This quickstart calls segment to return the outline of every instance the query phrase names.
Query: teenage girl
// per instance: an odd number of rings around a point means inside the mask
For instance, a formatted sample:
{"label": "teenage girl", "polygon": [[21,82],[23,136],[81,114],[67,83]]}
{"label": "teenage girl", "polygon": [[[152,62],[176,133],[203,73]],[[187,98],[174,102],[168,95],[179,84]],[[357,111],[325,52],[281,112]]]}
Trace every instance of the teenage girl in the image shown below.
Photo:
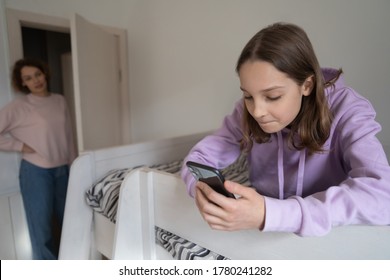
{"label": "teenage girl", "polygon": [[291,232],[305,236],[318,236],[327,234],[332,227],[351,224],[390,225],[390,168],[382,146],[376,135],[382,128],[375,120],[375,111],[368,101],[351,88],[345,85],[341,69],[321,69],[311,44],[304,30],[293,24],[276,23],[258,32],[244,47],[236,65],[242,96],[231,114],[225,117],[222,127],[213,134],[200,141],[190,152],[186,159],[222,169],[234,162],[242,152],[247,153],[252,188],[229,181],[224,182],[226,189],[241,198],[237,199],[228,198],[214,191],[206,183],[196,182],[184,164],[181,174],[189,194],[195,198],[196,204],[205,221],[214,229],[224,230],[259,229],[263,231]]}

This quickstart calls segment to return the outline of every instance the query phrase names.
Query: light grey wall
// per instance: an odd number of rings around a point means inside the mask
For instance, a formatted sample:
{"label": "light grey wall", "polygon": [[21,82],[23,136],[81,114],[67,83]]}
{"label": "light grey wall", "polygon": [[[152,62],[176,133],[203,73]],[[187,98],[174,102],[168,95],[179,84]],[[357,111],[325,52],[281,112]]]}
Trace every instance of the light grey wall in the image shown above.
{"label": "light grey wall", "polygon": [[216,128],[220,123],[224,115],[231,111],[234,101],[240,97],[238,80],[234,71],[235,62],[242,48],[252,35],[261,28],[275,21],[289,21],[301,25],[308,33],[317,52],[320,61],[323,66],[340,67],[344,69],[347,82],[365,96],[369,98],[378,112],[378,119],[384,126],[380,138],[386,145],[390,145],[390,127],[386,122],[390,117],[390,110],[386,109],[390,101],[387,84],[390,71],[390,16],[390,1],[326,1],[314,0],[286,1],[277,0],[267,1],[207,1],[171,1],[145,1],[137,7],[137,12],[130,21],[129,31],[133,132],[137,140],[144,140],[158,137]]}
{"label": "light grey wall", "polygon": [[240,95],[238,88],[238,80],[234,71],[235,62],[243,46],[257,30],[275,21],[287,21],[299,24],[309,33],[322,66],[343,67],[348,83],[371,100],[378,112],[378,119],[385,127],[380,137],[384,144],[390,145],[390,129],[386,122],[390,115],[386,107],[390,100],[387,90],[387,81],[390,71],[390,32],[388,26],[390,26],[390,1],[376,0],[371,1],[357,0],[300,0],[294,1],[274,0],[270,1],[248,0],[146,0],[142,1],[130,0],[70,0],[66,1],[56,0],[4,0],[7,7],[68,18],[75,12],[97,23],[121,27],[128,30],[132,129],[133,141],[140,141],[189,133],[216,128],[220,123],[224,115],[230,112],[234,102]]}
{"label": "light grey wall", "polygon": [[[225,115],[230,112],[236,100],[240,97],[239,84],[234,69],[236,60],[243,46],[255,32],[269,24],[278,21],[286,21],[296,23],[305,29],[312,41],[322,66],[340,67],[344,69],[347,82],[372,102],[377,111],[377,119],[384,126],[379,138],[386,147],[390,146],[390,111],[387,107],[390,102],[388,84],[390,69],[390,1],[384,0],[298,0],[294,1],[272,0],[142,0],[66,0],[4,0],[5,7],[66,18],[70,18],[73,13],[77,13],[95,23],[114,26],[127,29],[128,33],[131,116],[131,133],[135,142],[193,133],[217,128]],[[0,107],[10,98],[3,82],[0,94]],[[8,71],[2,62],[0,72],[4,74]],[[4,155],[0,154],[0,164],[2,164]]]}
{"label": "light grey wall", "polygon": [[[6,34],[5,9],[3,0],[0,0],[0,108],[11,100],[9,74],[8,51],[8,47],[7,40],[3,40]],[[0,151],[0,194],[4,194],[13,192],[18,189],[18,170],[19,172],[18,163],[18,158],[16,154],[12,153],[5,153]]]}

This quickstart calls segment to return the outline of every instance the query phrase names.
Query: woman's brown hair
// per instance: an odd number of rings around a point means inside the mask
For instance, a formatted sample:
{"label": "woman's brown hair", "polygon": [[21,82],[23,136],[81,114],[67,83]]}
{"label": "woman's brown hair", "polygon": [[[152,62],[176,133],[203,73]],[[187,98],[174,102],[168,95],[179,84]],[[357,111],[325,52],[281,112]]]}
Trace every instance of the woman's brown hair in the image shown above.
{"label": "woman's brown hair", "polygon": [[30,66],[38,68],[45,76],[47,84],[48,86],[49,84],[50,76],[49,69],[46,63],[42,61],[35,59],[29,58],[25,58],[19,60],[15,62],[12,72],[12,85],[15,90],[26,94],[30,93],[30,90],[25,85],[24,87],[21,72],[22,68],[26,66]]}
{"label": "woman's brown hair", "polygon": [[[296,25],[284,23],[276,23],[263,29],[253,36],[242,51],[237,62],[236,71],[239,75],[240,68],[245,62],[252,61],[264,61],[270,63],[280,71],[286,74],[300,86],[304,83],[307,78],[313,76],[314,85],[311,94],[303,97],[300,111],[295,119],[290,125],[289,143],[294,147],[299,150],[307,148],[309,153],[322,152],[322,146],[329,137],[332,120],[332,115],[326,98],[324,92],[325,87],[332,85],[342,72],[340,68],[337,78],[329,83],[325,84],[320,66],[311,43],[305,31]],[[241,141],[241,148],[248,151],[252,148],[253,142],[262,143],[268,142],[271,135],[263,131],[256,121],[249,113],[244,104],[243,129],[243,138]]]}

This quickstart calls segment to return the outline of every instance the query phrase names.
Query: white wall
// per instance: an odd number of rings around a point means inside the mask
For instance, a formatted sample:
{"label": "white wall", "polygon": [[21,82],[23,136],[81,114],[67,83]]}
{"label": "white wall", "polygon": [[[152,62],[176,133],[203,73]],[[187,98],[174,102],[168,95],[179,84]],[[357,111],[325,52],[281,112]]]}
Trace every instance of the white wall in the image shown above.
{"label": "white wall", "polygon": [[[6,31],[5,12],[5,8],[4,4],[2,0],[0,0],[0,108],[11,100],[10,85],[9,73],[8,52],[8,47],[7,40],[4,40],[7,30]],[[0,194],[10,193],[18,189],[18,170],[19,172],[18,163],[18,159],[16,154],[10,153],[5,153],[0,151]]]}
{"label": "white wall", "polygon": [[234,103],[240,96],[238,80],[234,70],[236,60],[242,48],[254,33],[263,27],[276,21],[290,21],[302,26],[309,33],[322,66],[343,67],[347,82],[362,94],[370,99],[378,113],[378,120],[383,126],[383,131],[379,136],[384,145],[390,145],[390,125],[385,121],[390,119],[390,110],[386,109],[390,101],[387,87],[390,70],[390,16],[390,1],[378,0],[369,1],[361,0],[301,0],[293,1],[271,0],[267,1],[251,0],[146,0],[142,1],[132,0],[34,0],[4,0],[6,7],[66,18],[75,12],[94,22],[124,28],[128,30],[131,107],[131,133],[135,142],[165,137],[169,137],[212,129],[219,126],[224,115],[230,112]]}
{"label": "white wall", "polygon": [[[126,28],[129,36],[129,55],[132,128],[135,142],[154,138],[167,137],[215,128],[219,125],[223,116],[231,110],[233,103],[240,95],[237,78],[234,72],[235,62],[243,46],[257,30],[275,21],[288,21],[296,23],[305,28],[311,38],[323,66],[343,67],[346,74],[346,80],[355,88],[370,99],[378,111],[378,119],[383,125],[390,115],[386,107],[390,100],[386,90],[387,80],[390,67],[390,38],[389,34],[390,18],[390,1],[376,0],[372,1],[356,0],[332,1],[310,0],[289,1],[275,0],[266,1],[250,0],[149,0],[144,1],[128,0],[109,1],[105,0],[34,0],[4,0],[7,7],[64,17],[77,12],[94,22]],[[390,145],[390,129],[388,125],[380,136],[385,144]]]}
{"label": "white wall", "polygon": [[172,1],[149,1],[141,6],[129,25],[130,35],[130,58],[132,101],[133,133],[137,140],[141,140],[215,128],[219,125],[224,115],[231,110],[234,102],[240,95],[238,80],[234,70],[236,60],[241,50],[250,37],[261,28],[275,21],[290,21],[300,25],[309,33],[322,66],[343,67],[347,81],[361,93],[370,99],[378,111],[378,119],[384,126],[384,131],[380,136],[384,144],[390,145],[390,126],[385,122],[390,119],[388,84],[390,69],[390,16],[390,1],[323,1],[319,0],[293,1],[272,0],[268,1],[208,1]]}
{"label": "white wall", "polygon": [[[18,194],[19,186],[18,182],[19,160],[17,155],[13,153],[6,153],[0,152],[0,242],[0,259],[31,259],[31,246],[29,242],[29,238],[21,196]],[[4,37],[6,37],[5,9],[3,0],[0,0],[0,108],[11,100],[9,81],[8,44]]]}

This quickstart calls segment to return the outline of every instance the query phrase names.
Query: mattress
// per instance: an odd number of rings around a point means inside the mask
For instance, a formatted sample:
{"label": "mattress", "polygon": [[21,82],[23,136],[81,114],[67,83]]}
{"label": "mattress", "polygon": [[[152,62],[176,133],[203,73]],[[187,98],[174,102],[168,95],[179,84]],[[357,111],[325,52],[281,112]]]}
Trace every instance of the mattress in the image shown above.
{"label": "mattress", "polygon": [[[116,223],[117,207],[119,197],[120,187],[125,177],[136,168],[140,168],[145,166],[140,166],[133,168],[113,169],[107,173],[92,186],[86,193],[86,200],[88,205],[95,211],[100,213],[114,223]],[[156,243],[165,249],[176,259],[226,259],[225,257],[211,251],[183,238],[163,229],[156,227],[155,230]],[[243,185],[250,186],[246,156],[242,154],[234,163],[221,171],[225,178],[239,183]],[[178,177],[183,163],[182,160],[149,166],[149,168],[177,175]]]}

